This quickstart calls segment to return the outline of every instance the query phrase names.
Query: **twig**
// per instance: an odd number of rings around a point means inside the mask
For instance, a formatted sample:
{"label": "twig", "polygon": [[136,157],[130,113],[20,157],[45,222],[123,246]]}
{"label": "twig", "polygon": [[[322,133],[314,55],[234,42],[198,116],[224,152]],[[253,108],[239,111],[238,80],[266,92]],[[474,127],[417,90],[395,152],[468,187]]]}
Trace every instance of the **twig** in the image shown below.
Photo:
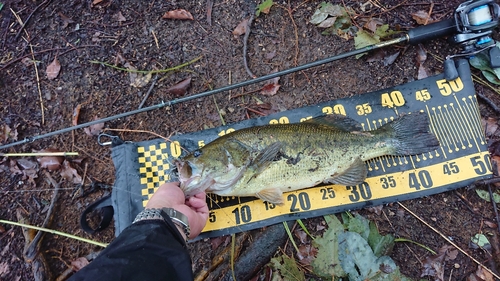
{"label": "twig", "polygon": [[481,266],[496,278],[500,279],[500,276],[499,276],[480,262],[470,255],[464,250],[462,249],[456,244],[443,234],[439,231],[410,210],[400,202],[397,202],[401,207],[428,227],[443,238],[444,239],[458,250],[468,257],[477,264]]}
{"label": "twig", "polygon": [[500,234],[500,221],[497,206],[495,201],[493,195],[491,187],[491,184],[488,184],[488,189],[490,197],[490,199],[492,203],[496,219],[497,225],[497,227]]}
{"label": "twig", "polygon": [[435,4],[431,2],[430,7],[427,18],[426,19],[423,25],[427,25],[428,23],[428,21],[431,16],[434,5]]}
{"label": "twig", "polygon": [[0,153],[0,156],[5,157],[17,157],[44,156],[77,156],[80,154],[77,152],[35,152],[33,153]]}
{"label": "twig", "polygon": [[[42,225],[45,228],[49,226],[52,220],[54,212],[56,202],[59,197],[60,184],[55,181],[47,171],[44,171],[45,176],[47,181],[54,187],[53,195],[45,218]],[[28,246],[24,252],[25,257],[29,259],[29,260],[33,260],[37,254],[43,237],[45,233],[40,230],[35,236]]]}
{"label": "twig", "polygon": [[176,70],[189,65],[201,59],[203,57],[201,56],[198,57],[190,61],[170,68],[158,70],[136,70],[118,67],[114,65],[104,62],[92,60],[88,62],[95,64],[100,64],[122,71],[136,73],[147,74],[152,73],[150,74],[164,73]]}
{"label": "twig", "polygon": [[73,235],[63,232],[45,228],[41,227],[34,226],[26,224],[5,220],[0,219],[0,223],[1,223],[18,226],[50,233],[56,235],[58,235],[87,243],[105,248],[108,244],[99,242],[84,238]]}
{"label": "twig", "polygon": [[[4,69],[17,62],[20,61],[25,58],[30,56],[32,54],[30,53],[17,58],[2,66],[1,69]],[[63,52],[58,55],[59,57],[71,51],[72,51],[83,48],[90,47],[103,47],[99,45],[83,45],[81,46],[75,47],[70,49]],[[63,50],[63,48],[51,48],[45,50],[34,52],[35,55],[48,52],[55,51]]]}
{"label": "twig", "polygon": [[206,7],[207,9],[206,14],[207,18],[207,22],[209,26],[212,26],[212,12],[213,4],[213,0],[206,0]]}
{"label": "twig", "polygon": [[44,108],[42,94],[41,90],[39,74],[36,60],[35,59],[33,48],[33,46],[30,42],[29,44],[29,34],[26,32],[28,39],[27,41],[30,47],[31,55],[32,53],[32,58],[36,76],[37,87],[39,95],[40,106],[42,118],[41,123],[43,126],[45,122]]}
{"label": "twig", "polygon": [[500,114],[500,107],[498,106],[492,101],[484,95],[480,93],[478,92],[480,91],[476,91],[476,95],[479,97],[486,103],[498,114]]}
{"label": "twig", "polygon": [[247,59],[247,43],[250,33],[251,25],[253,21],[254,17],[253,14],[252,14],[249,19],[247,24],[247,28],[245,30],[245,34],[243,40],[243,61],[246,72],[252,77],[250,78],[255,78],[258,77],[254,75],[251,71],[248,66]]}
{"label": "twig", "polygon": [[148,88],[148,92],[145,95],[139,106],[139,109],[143,107],[143,106],[153,89],[155,84],[156,84],[158,77],[158,75],[156,75],[149,89]]}
{"label": "twig", "polygon": [[14,39],[16,41],[19,37],[21,33],[24,29],[26,25],[29,21],[34,13],[41,7],[46,4],[50,3],[53,0],[46,0],[40,4],[36,7],[35,8],[29,15],[24,22],[18,31]]}

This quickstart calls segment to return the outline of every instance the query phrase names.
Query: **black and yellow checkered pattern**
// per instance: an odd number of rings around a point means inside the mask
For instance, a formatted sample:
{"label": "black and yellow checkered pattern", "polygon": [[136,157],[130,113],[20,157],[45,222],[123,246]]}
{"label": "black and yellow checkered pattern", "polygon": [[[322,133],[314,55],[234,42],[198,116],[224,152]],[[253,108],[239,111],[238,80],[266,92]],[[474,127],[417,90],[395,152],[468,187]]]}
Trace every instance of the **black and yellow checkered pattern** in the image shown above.
{"label": "black and yellow checkered pattern", "polygon": [[145,206],[151,197],[161,184],[162,184],[170,179],[170,175],[165,172],[170,169],[167,151],[167,143],[157,143],[159,144],[151,145],[146,147],[140,146],[137,149],[138,154],[139,170],[141,189],[141,193],[143,197],[143,206]]}

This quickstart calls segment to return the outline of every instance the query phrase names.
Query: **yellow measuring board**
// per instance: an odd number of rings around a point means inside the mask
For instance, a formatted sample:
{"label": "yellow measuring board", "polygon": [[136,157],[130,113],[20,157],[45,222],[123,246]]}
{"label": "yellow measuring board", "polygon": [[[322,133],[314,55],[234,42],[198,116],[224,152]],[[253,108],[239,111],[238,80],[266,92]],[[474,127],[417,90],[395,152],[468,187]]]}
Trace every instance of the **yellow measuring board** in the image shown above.
{"label": "yellow measuring board", "polygon": [[175,158],[182,157],[183,153],[181,146],[191,151],[206,144],[220,136],[241,128],[266,124],[301,122],[325,114],[343,114],[359,122],[363,130],[373,130],[394,119],[400,114],[421,111],[429,115],[430,129],[440,141],[441,146],[438,150],[419,155],[409,156],[384,156],[367,161],[368,176],[365,182],[356,186],[326,185],[285,193],[285,204],[278,206],[253,197],[224,197],[209,195],[207,199],[210,209],[209,220],[200,238],[228,234],[255,228],[287,220],[311,217],[374,205],[421,197],[465,186],[479,179],[492,176],[491,166],[481,125],[477,101],[467,62],[461,61],[458,65],[460,77],[453,81],[447,81],[440,75],[398,86],[388,89],[283,112],[260,118],[248,120],[218,128],[172,137],[173,142],[169,143],[158,141],[136,146],[138,164],[137,172],[141,188],[142,204],[145,205],[159,185],[166,181],[175,180],[172,163]]}

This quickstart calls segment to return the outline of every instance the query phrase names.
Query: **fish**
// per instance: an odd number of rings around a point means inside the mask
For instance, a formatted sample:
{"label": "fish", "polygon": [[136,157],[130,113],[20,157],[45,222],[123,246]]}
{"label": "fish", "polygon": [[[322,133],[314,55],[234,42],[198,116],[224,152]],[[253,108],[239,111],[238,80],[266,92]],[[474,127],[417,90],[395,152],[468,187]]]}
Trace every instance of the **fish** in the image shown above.
{"label": "fish", "polygon": [[402,115],[374,130],[363,131],[357,122],[345,116],[334,114],[317,117],[300,123],[274,124],[245,128],[226,134],[174,161],[180,186],[187,198],[203,191],[223,196],[236,196],[240,197],[253,196],[274,204],[284,204],[283,192],[298,190],[322,184],[336,184],[346,186],[353,186],[364,182],[367,176],[367,160],[386,155],[400,156],[421,154],[437,150],[440,145],[435,135],[430,131],[428,115],[420,111]]}

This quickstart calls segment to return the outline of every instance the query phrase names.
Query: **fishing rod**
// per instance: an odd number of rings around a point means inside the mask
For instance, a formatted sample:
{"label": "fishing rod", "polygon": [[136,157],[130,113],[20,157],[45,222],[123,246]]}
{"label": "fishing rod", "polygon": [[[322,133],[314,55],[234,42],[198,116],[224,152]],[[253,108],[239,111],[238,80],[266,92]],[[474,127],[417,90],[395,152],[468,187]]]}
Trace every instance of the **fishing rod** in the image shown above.
{"label": "fishing rod", "polygon": [[412,45],[437,38],[449,36],[450,42],[461,46],[462,50],[459,54],[448,56],[445,62],[445,76],[449,81],[459,77],[452,58],[460,56],[470,56],[489,49],[491,59],[490,63],[493,68],[500,67],[500,48],[495,48],[495,41],[491,38],[492,30],[498,26],[500,7],[494,0],[470,0],[459,5],[455,11],[453,18],[411,29],[401,37],[379,43],[302,65],[226,86],[185,97],[179,98],[140,109],[130,111],[85,123],[43,134],[26,138],[20,141],[0,145],[0,150],[18,145],[34,142],[34,141],[94,125],[145,112],[208,96],[246,86],[332,62],[392,45],[402,43],[408,43]]}

